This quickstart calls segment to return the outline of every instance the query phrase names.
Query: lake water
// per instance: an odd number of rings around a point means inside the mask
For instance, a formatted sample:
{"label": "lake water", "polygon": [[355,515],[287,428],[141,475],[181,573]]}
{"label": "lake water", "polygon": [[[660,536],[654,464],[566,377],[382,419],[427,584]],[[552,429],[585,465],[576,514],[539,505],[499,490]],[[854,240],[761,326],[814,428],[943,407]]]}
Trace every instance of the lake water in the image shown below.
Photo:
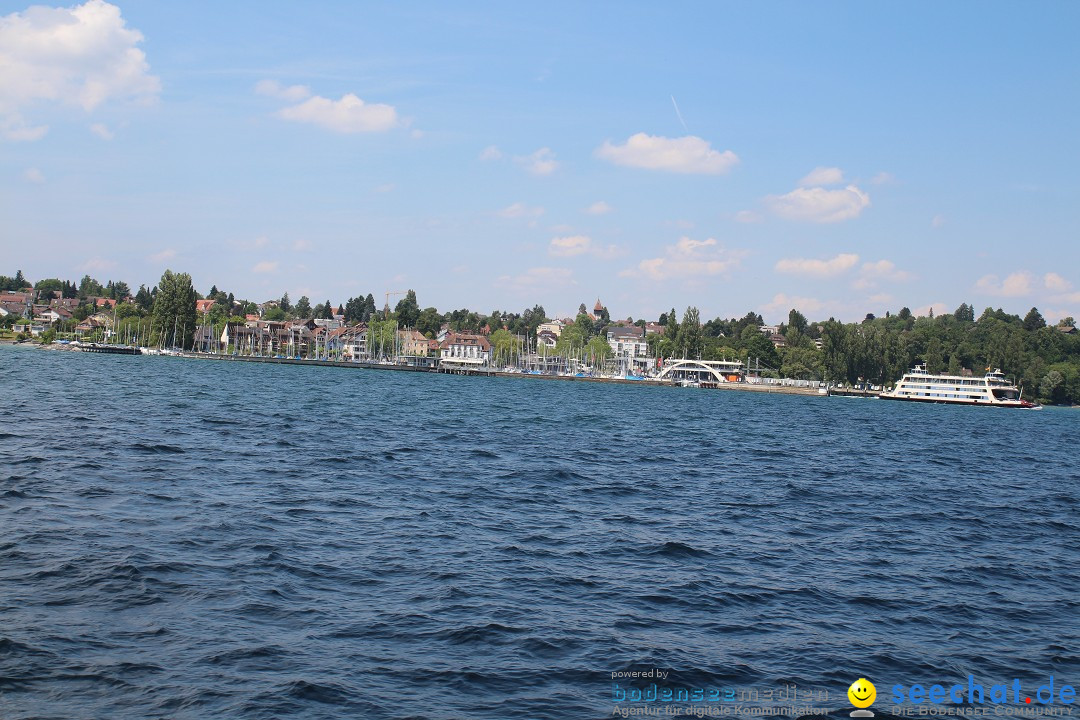
{"label": "lake water", "polygon": [[1080,411],[1061,409],[1027,412],[826,398],[49,352],[0,346],[0,718],[603,718],[616,708],[612,672],[662,669],[673,686],[826,689],[833,708],[847,706],[846,687],[859,676],[874,679],[881,699],[893,684],[1019,680],[1032,691],[1049,678],[1080,686],[1080,474],[1077,451]]}

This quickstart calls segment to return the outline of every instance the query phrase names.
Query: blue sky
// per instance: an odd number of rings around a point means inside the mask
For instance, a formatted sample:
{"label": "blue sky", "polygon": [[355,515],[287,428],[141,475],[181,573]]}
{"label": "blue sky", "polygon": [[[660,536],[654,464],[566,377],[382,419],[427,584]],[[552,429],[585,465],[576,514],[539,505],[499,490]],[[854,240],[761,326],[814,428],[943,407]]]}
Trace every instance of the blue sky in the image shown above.
{"label": "blue sky", "polygon": [[669,308],[697,305],[705,317],[742,315],[752,309],[777,322],[794,306],[813,318],[860,319],[866,312],[952,310],[962,302],[1018,312],[1037,305],[1049,319],[1080,314],[1080,186],[1075,169],[1080,153],[1080,44],[1074,40],[1080,9],[1075,3],[693,3],[162,3],[94,1],[56,8],[0,2],[0,273],[154,283],[165,268],[189,272],[204,294],[212,284],[254,301],[307,294],[315,302],[414,288],[423,307],[520,310],[537,302],[556,315],[602,299],[614,317],[654,318]]}

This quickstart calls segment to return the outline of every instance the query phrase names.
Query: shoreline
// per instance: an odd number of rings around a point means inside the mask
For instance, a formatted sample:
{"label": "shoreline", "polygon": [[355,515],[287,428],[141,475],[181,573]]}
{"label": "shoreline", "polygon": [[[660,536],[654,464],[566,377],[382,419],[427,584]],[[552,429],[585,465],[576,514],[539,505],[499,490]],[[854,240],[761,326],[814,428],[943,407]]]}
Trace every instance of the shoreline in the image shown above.
{"label": "shoreline", "polygon": [[[445,375],[449,374],[488,377],[554,381],[563,381],[678,388],[683,387],[671,380],[640,379],[557,375],[520,372],[508,372],[500,370],[460,370],[446,371],[435,368],[410,365],[287,358],[236,356],[186,352],[180,355],[142,356],[225,362],[240,362],[264,364],[294,365],[348,369],[427,373]],[[686,388],[706,391],[717,390],[796,395],[818,397],[828,397],[816,388],[768,384],[736,383],[711,384],[708,388]],[[66,346],[54,346],[34,345],[37,349],[67,352],[83,352],[77,348]]]}

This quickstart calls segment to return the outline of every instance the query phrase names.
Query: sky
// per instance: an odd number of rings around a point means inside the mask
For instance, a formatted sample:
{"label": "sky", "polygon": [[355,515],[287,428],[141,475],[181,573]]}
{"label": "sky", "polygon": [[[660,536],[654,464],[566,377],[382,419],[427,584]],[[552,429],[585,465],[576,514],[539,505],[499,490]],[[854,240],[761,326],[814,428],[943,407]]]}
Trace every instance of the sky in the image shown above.
{"label": "sky", "polygon": [[550,315],[571,315],[601,299],[614,318],[654,319],[669,309],[696,305],[705,319],[760,312],[768,323],[783,321],[793,306],[812,319],[854,320],[907,307],[918,314],[950,312],[963,302],[1022,314],[1035,305],[1049,321],[1080,314],[1080,42],[1080,4],[1072,2],[758,3],[147,2],[89,0],[82,5],[0,4],[0,273],[155,285],[165,268],[188,273],[204,295],[213,286],[257,302],[288,295],[342,303],[351,296],[416,290],[420,306],[518,312],[539,302]]}

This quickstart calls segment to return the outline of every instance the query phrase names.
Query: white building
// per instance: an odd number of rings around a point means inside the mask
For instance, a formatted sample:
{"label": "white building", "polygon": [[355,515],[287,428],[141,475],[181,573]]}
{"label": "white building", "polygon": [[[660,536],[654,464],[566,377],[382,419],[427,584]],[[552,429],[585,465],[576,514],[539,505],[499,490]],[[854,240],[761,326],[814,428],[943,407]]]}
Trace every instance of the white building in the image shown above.
{"label": "white building", "polygon": [[643,358],[648,356],[648,346],[642,328],[635,326],[609,326],[607,333],[607,339],[616,357]]}

